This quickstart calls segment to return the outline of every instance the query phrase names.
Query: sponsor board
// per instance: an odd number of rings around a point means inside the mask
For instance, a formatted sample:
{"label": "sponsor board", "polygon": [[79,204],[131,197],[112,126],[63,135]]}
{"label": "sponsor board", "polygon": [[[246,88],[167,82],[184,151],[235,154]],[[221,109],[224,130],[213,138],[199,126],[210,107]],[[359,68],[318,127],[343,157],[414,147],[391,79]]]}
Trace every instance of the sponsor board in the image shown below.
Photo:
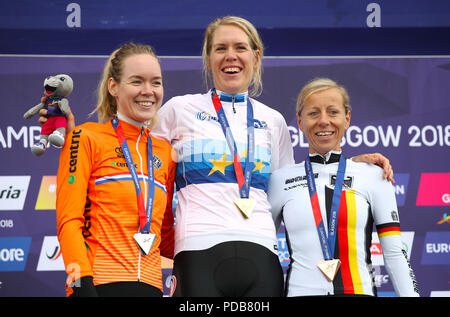
{"label": "sponsor board", "polygon": [[[384,262],[381,244],[377,233],[373,231],[372,236],[372,243],[370,249],[371,254],[372,264],[376,266],[384,266]],[[403,248],[406,252],[409,260],[410,258],[411,252],[413,244],[414,236],[414,232],[406,231],[401,233],[401,237],[403,245]]]}
{"label": "sponsor board", "polygon": [[36,210],[56,210],[56,176],[43,176],[42,179],[35,207]]}
{"label": "sponsor board", "polygon": [[37,266],[37,271],[64,271],[65,269],[61,249],[57,236],[44,236]]}
{"label": "sponsor board", "polygon": [[450,206],[450,173],[422,173],[420,181],[419,186],[416,203],[417,206]]}
{"label": "sponsor board", "polygon": [[24,204],[28,189],[31,176],[0,176],[0,210],[23,210]]}
{"label": "sponsor board", "polygon": [[421,262],[423,264],[450,264],[450,231],[444,231],[442,232],[426,232]]}
{"label": "sponsor board", "polygon": [[282,267],[288,267],[290,263],[290,256],[286,239],[286,237],[285,233],[279,233],[278,235],[277,233],[278,247],[278,255],[280,263]]}
{"label": "sponsor board", "polygon": [[401,173],[399,174],[395,174],[395,182],[394,186],[397,205],[398,206],[404,206],[405,204],[406,196],[408,187],[409,179],[409,174],[405,173]]}
{"label": "sponsor board", "polygon": [[26,264],[32,237],[0,237],[0,271],[24,271]]}

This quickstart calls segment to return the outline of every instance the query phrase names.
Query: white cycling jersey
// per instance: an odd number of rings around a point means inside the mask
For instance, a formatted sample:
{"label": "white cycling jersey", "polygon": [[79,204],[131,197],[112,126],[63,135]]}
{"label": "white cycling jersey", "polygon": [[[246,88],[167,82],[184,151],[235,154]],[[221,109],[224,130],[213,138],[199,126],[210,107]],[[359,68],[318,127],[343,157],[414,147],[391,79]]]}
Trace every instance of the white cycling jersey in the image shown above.
{"label": "white cycling jersey", "polygon": [[[347,158],[346,169],[338,217],[337,234],[334,258],[341,260],[341,266],[333,282],[329,282],[318,268],[317,263],[324,259],[314,218],[307,183],[304,162],[278,170],[271,175],[268,192],[268,198],[272,206],[273,217],[277,227],[284,221],[291,261],[287,276],[287,296],[343,294],[355,294],[376,295],[376,288],[373,280],[370,249],[373,227],[375,223],[382,248],[386,270],[390,276],[396,293],[400,296],[419,296],[413,272],[406,257],[400,234],[400,226],[394,190],[391,183],[382,179],[382,169],[376,166],[364,163],[357,163]],[[340,152],[329,152],[325,158],[319,155],[310,155],[322,217],[327,232],[335,180],[340,156]]]}
{"label": "white cycling jersey", "polygon": [[[284,166],[293,164],[293,151],[289,132],[283,116],[277,111],[255,100],[250,98],[254,113],[255,149],[250,192],[250,197],[257,201],[250,217],[246,220],[233,202],[240,195],[234,170],[232,153],[228,146],[212,102],[211,91],[205,94],[196,94],[174,97],[160,108],[158,125],[153,129],[152,134],[167,140],[177,152],[178,160],[176,175],[178,205],[176,209],[175,254],[185,250],[203,250],[225,241],[249,241],[265,246],[275,253],[277,244],[275,227],[271,215],[266,193],[270,172]],[[247,93],[231,96],[218,91],[223,107],[243,165],[246,159],[247,139]]]}

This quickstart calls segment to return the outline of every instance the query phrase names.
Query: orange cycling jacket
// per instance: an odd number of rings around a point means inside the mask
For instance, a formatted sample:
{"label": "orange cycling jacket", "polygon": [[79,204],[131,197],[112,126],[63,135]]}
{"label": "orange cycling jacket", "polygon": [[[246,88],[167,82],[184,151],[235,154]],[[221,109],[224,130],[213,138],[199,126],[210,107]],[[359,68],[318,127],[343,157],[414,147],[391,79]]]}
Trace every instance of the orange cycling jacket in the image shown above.
{"label": "orange cycling jacket", "polygon": [[[57,194],[56,209],[58,237],[68,277],[66,285],[67,296],[71,295],[73,291],[70,285],[76,280],[85,276],[93,276],[94,285],[123,281],[139,281],[153,285],[163,291],[160,254],[172,259],[174,246],[172,202],[176,161],[172,147],[166,142],[151,136],[152,141],[155,190],[150,232],[156,234],[157,240],[148,255],[142,254],[132,236],[139,231],[139,220],[136,190],[114,129],[110,121],[103,124],[89,122],[76,127],[68,134],[61,153],[57,178]],[[138,174],[145,202],[147,202],[145,187],[148,183],[147,144],[148,129],[136,126],[121,120],[121,124]]]}

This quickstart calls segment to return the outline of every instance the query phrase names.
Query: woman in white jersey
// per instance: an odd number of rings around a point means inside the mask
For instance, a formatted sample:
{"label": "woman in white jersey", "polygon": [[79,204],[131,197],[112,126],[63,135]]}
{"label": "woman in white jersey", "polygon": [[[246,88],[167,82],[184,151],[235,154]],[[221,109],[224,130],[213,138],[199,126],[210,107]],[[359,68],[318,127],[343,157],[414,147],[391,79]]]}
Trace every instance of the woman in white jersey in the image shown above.
{"label": "woman in white jersey", "polygon": [[307,84],[301,91],[298,97],[296,110],[299,126],[309,143],[309,154],[304,162],[293,166],[283,168],[272,174],[269,183],[268,198],[271,203],[274,220],[277,225],[284,221],[291,259],[286,285],[286,296],[328,295],[377,295],[373,281],[370,251],[372,228],[375,223],[383,251],[385,266],[391,278],[395,290],[399,296],[419,296],[413,273],[402,246],[399,220],[393,185],[382,178],[382,170],[378,167],[364,163],[356,163],[344,157],[340,147],[340,143],[345,131],[349,127],[351,114],[348,95],[345,89],[329,79],[316,79]]}
{"label": "woman in white jersey", "polygon": [[178,204],[176,209],[175,254],[171,292],[176,296],[281,296],[283,292],[283,275],[277,254],[277,237],[266,194],[269,175],[274,170],[293,163],[293,151],[289,132],[285,120],[279,112],[250,97],[258,94],[262,91],[261,66],[263,46],[257,31],[251,23],[241,17],[227,16],[213,21],[206,30],[202,52],[205,75],[214,88],[205,93],[180,96],[170,99],[159,111],[159,121],[152,133],[169,141],[177,152],[178,160],[176,176]]}

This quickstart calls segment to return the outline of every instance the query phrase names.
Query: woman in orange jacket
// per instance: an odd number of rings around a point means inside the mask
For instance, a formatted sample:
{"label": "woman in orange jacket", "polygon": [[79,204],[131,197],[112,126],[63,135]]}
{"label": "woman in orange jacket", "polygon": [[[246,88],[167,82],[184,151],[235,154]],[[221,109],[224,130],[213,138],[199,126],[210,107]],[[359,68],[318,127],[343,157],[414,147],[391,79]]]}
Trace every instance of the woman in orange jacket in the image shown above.
{"label": "woman in orange jacket", "polygon": [[98,105],[94,111],[98,114],[100,123],[85,123],[72,129],[61,152],[57,181],[57,199],[56,208],[58,235],[68,276],[66,289],[69,296],[162,296],[163,291],[160,255],[173,258],[173,224],[172,201],[176,163],[172,156],[172,147],[166,142],[150,135],[150,131],[156,122],[156,114],[162,102],[163,96],[162,74],[159,59],[148,45],[126,44],[111,54],[106,64],[99,88]]}

